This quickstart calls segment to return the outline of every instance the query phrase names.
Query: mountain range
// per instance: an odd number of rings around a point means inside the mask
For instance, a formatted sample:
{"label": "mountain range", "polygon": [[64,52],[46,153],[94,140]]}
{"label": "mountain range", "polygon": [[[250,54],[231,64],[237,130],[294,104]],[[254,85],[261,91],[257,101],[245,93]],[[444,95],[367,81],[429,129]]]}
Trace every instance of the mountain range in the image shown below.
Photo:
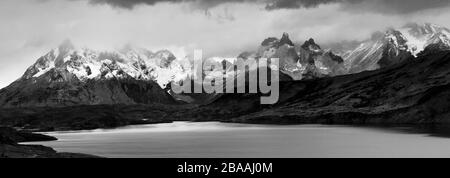
{"label": "mountain range", "polygon": [[[445,103],[446,87],[450,71],[446,67],[450,49],[450,29],[432,24],[408,24],[400,28],[374,33],[371,38],[351,45],[342,45],[340,49],[324,49],[313,39],[309,39],[302,43],[294,43],[286,32],[279,38],[271,37],[266,39],[252,52],[243,52],[236,57],[244,59],[253,58],[279,58],[281,79],[280,100],[277,104],[269,106],[259,105],[258,94],[202,94],[180,95],[174,94],[168,86],[172,82],[178,82],[190,76],[190,65],[182,64],[184,59],[178,59],[168,50],[153,52],[145,49],[127,46],[122,49],[113,51],[99,51],[86,48],[77,48],[68,41],[41,57],[25,71],[24,75],[10,85],[0,90],[0,105],[3,109],[0,120],[6,121],[13,117],[20,118],[18,122],[8,122],[16,126],[43,118],[40,112],[57,113],[65,113],[69,110],[81,113],[89,109],[89,118],[96,117],[96,123],[111,117],[117,121],[111,126],[126,124],[131,117],[143,117],[131,123],[138,123],[149,118],[160,120],[215,120],[239,122],[299,122],[300,117],[303,121],[351,122],[352,118],[361,118],[366,122],[389,122],[394,122],[402,123],[422,116],[430,117],[425,121],[439,122],[434,119],[443,117],[447,111],[446,106],[438,107],[437,111],[428,107],[432,104]],[[16,109],[33,108],[32,111],[19,113]],[[221,58],[213,58],[208,60],[233,63]]]}

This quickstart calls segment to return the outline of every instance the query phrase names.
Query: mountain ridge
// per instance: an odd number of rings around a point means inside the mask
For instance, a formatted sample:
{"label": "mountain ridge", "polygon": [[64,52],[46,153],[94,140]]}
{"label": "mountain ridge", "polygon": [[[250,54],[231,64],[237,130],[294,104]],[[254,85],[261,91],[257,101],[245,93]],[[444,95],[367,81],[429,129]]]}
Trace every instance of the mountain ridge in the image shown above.
{"label": "mountain ridge", "polygon": [[280,83],[280,100],[276,105],[264,106],[259,104],[259,99],[262,94],[225,94],[212,103],[198,108],[179,111],[168,117],[176,118],[181,116],[185,118],[202,121],[210,120],[228,122],[268,124],[305,124],[309,123],[334,124],[445,124],[450,123],[448,116],[449,112],[450,84],[449,66],[450,62],[450,51],[434,51],[430,47],[414,61],[405,61],[386,68],[374,71],[366,71],[361,73],[327,78],[297,81],[286,81]]}
{"label": "mountain ridge", "polygon": [[[176,95],[167,88],[168,84],[181,81],[192,75],[190,69],[192,64],[183,62],[184,59],[178,59],[168,50],[162,50],[155,52],[129,45],[119,50],[107,51],[102,51],[85,48],[77,48],[69,40],[65,40],[60,46],[52,50],[40,58],[26,70],[23,76],[8,86],[0,90],[0,106],[7,107],[49,106],[97,105],[106,104],[142,104],[159,103],[176,104],[180,102],[205,103],[194,99],[216,98],[209,96],[186,96]],[[290,38],[289,34],[283,33],[281,38],[269,37],[262,42],[255,52],[243,52],[237,57],[242,59],[255,58],[280,58],[280,64],[279,71],[287,75],[294,80],[304,80],[345,75],[388,67],[408,60],[412,61],[428,48],[439,50],[450,50],[450,29],[432,24],[408,24],[398,29],[391,28],[383,33],[379,32],[374,34],[371,39],[364,41],[357,47],[348,51],[341,56],[337,55],[332,49],[323,49],[312,37],[301,44],[294,43]],[[226,61],[219,57],[206,59],[212,61],[231,64],[234,61]],[[204,75],[203,78],[212,77],[220,71],[212,70],[209,76]],[[230,67],[226,72],[227,76],[232,76]]]}
{"label": "mountain ridge", "polygon": [[342,55],[349,73],[356,73],[368,70],[374,70],[398,63],[413,56],[415,57],[427,47],[428,45],[439,44],[444,48],[450,47],[450,29],[429,23],[420,24],[416,23],[409,23],[399,28],[390,28],[384,32],[375,32],[370,39],[361,42],[360,45],[353,49],[349,50]]}

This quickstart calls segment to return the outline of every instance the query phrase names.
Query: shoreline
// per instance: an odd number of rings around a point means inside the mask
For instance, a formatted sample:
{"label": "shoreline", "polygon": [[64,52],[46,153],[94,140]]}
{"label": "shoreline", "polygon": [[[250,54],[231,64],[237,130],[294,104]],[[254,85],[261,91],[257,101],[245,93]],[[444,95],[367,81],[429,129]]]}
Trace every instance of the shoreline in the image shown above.
{"label": "shoreline", "polygon": [[[55,137],[42,134],[25,131],[19,131],[13,128],[7,127],[0,127],[0,158],[100,158],[102,157],[86,154],[78,153],[58,152],[52,148],[37,144],[40,142],[47,141],[55,141],[58,139]],[[25,142],[33,142],[33,144],[20,144]]]}
{"label": "shoreline", "polygon": [[[316,136],[326,134],[328,138],[333,137],[335,132],[328,132],[328,129],[334,130],[355,130],[357,133],[362,132],[377,133],[383,135],[387,134],[404,135],[409,138],[424,138],[428,137],[434,139],[444,138],[443,142],[450,143],[450,135],[444,133],[449,129],[432,127],[422,128],[413,128],[408,125],[384,126],[338,125],[311,124],[289,125],[267,125],[239,124],[230,124],[217,122],[207,123],[192,122],[190,123],[181,122],[181,123],[170,124],[153,127],[152,126],[132,127],[115,130],[101,130],[93,132],[79,133],[64,133],[51,135],[62,139],[62,142],[56,142],[52,143],[48,142],[43,144],[52,147],[57,147],[59,151],[78,152],[92,154],[97,154],[106,157],[110,157],[119,149],[134,156],[132,149],[124,149],[120,146],[118,138],[132,138],[135,140],[129,143],[136,146],[139,145],[146,149],[136,155],[149,153],[157,151],[159,147],[169,147],[175,149],[172,139],[183,139],[185,135],[213,135],[219,133],[227,133],[223,135],[229,135],[236,132],[243,133],[259,133],[263,135],[275,133],[309,133],[316,133]],[[247,137],[233,136],[233,143],[239,143],[239,140]],[[91,147],[90,144],[108,145],[109,146],[98,148],[95,146]],[[147,146],[155,142],[164,144],[157,146]],[[365,138],[361,135],[359,139],[370,139],[370,137]],[[294,137],[299,137],[305,139],[305,136],[298,135]],[[175,137],[167,139],[167,134]],[[339,136],[340,131],[338,131],[336,136]],[[312,135],[313,137],[308,136],[307,138],[316,138]],[[80,141],[83,145],[77,145]],[[222,153],[228,153],[224,149]],[[182,146],[184,141],[180,140]],[[312,128],[312,132],[308,131]],[[89,143],[83,147],[85,143]],[[151,149],[156,147],[156,150]],[[191,139],[193,137],[186,137]],[[204,143],[210,143],[209,141]],[[276,132],[271,131],[276,130]]]}
{"label": "shoreline", "polygon": [[[450,124],[442,123],[425,123],[407,124],[385,123],[342,123],[334,122],[336,123],[320,122],[245,122],[235,122],[239,120],[232,119],[228,120],[219,121],[215,120],[159,120],[160,122],[143,123],[135,124],[127,124],[115,127],[107,127],[91,129],[90,128],[69,130],[67,129],[47,131],[37,128],[38,132],[34,132],[35,129],[28,130],[23,129],[16,132],[26,132],[38,135],[46,135],[53,132],[58,132],[62,133],[67,132],[89,132],[97,130],[102,130],[115,129],[132,126],[151,125],[173,123],[179,122],[200,123],[210,122],[230,124],[255,125],[268,126],[284,126],[307,125],[336,126],[353,127],[358,128],[377,129],[389,132],[395,131],[393,132],[416,134],[420,133],[432,136],[450,138],[450,133],[445,130],[450,130]],[[40,157],[49,158],[104,158],[98,156],[80,153],[73,153],[57,152],[52,148],[40,145],[39,144],[40,141],[57,141],[56,138],[51,140],[44,140],[26,141],[18,142],[9,147],[9,152],[13,151],[14,152],[22,152],[24,154],[9,156],[15,158],[42,158]],[[0,148],[6,149],[5,148],[4,144],[0,143]],[[0,149],[0,157],[5,157],[2,153]],[[19,144],[26,142],[27,144],[23,145]],[[241,121],[250,121],[248,120],[240,120]]]}
{"label": "shoreline", "polygon": [[[20,131],[31,132],[33,133],[46,135],[46,133],[50,133],[54,132],[57,133],[84,132],[89,132],[97,130],[112,130],[125,127],[135,126],[150,125],[163,124],[167,124],[179,122],[194,123],[218,123],[235,124],[250,125],[273,126],[284,126],[307,125],[337,126],[359,127],[372,128],[380,128],[387,129],[403,127],[414,128],[448,128],[450,131],[450,123],[399,123],[367,122],[368,123],[360,122],[353,122],[355,123],[347,122],[326,122],[320,121],[314,122],[310,120],[306,120],[302,121],[297,120],[294,122],[283,122],[285,121],[278,122],[254,121],[229,119],[231,120],[172,120],[156,122],[141,123],[135,124],[127,124],[114,127],[100,127],[96,128],[74,129],[47,130],[41,128],[31,129],[22,129],[14,128]],[[450,132],[449,135],[450,138]]]}
{"label": "shoreline", "polygon": [[[81,130],[63,130],[53,131],[35,132],[33,133],[47,135],[54,133],[61,134],[79,133],[84,132],[106,131],[110,131],[123,128],[137,126],[153,125],[162,124],[185,123],[190,123],[194,124],[199,123],[212,123],[233,124],[237,124],[243,126],[305,126],[310,125],[325,126],[346,127],[361,128],[372,129],[376,129],[390,131],[395,131],[411,133],[426,133],[430,134],[434,136],[446,137],[450,138],[450,132],[447,133],[446,130],[450,130],[450,124],[394,124],[390,123],[350,124],[343,124],[339,123],[335,124],[323,123],[310,123],[312,122],[304,123],[277,123],[279,124],[271,123],[260,123],[238,122],[209,121],[185,121],[177,120],[179,121],[165,122],[146,124],[133,124],[110,128],[85,129]],[[32,141],[26,143],[37,143],[41,141]],[[58,141],[56,140],[48,140],[51,141]]]}

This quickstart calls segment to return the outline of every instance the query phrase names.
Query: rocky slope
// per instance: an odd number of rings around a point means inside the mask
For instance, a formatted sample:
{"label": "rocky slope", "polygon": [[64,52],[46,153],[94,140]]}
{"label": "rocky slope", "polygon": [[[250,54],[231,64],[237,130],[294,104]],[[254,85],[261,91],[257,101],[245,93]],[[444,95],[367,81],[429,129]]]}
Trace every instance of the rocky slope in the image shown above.
{"label": "rocky slope", "polygon": [[280,100],[276,105],[268,106],[259,105],[260,94],[225,94],[209,105],[194,109],[186,110],[175,113],[171,117],[178,118],[182,117],[200,120],[216,120],[230,122],[263,123],[279,124],[291,123],[363,124],[390,123],[403,124],[450,123],[448,116],[450,112],[450,51],[437,50],[429,46],[425,51],[419,54],[417,59],[408,60],[380,70],[336,77],[299,81],[282,82],[280,88]]}

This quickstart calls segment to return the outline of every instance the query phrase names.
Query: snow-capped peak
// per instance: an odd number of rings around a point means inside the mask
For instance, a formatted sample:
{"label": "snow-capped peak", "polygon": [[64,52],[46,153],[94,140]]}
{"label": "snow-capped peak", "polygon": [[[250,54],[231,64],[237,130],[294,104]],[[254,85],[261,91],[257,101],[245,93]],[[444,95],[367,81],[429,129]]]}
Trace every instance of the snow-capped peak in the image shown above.
{"label": "snow-capped peak", "polygon": [[282,37],[279,42],[279,44],[280,46],[286,44],[290,46],[295,46],[293,42],[290,40],[289,35],[289,34],[285,32],[286,33],[283,33]]}
{"label": "snow-capped peak", "polygon": [[65,40],[59,47],[52,50],[48,53],[37,60],[37,62],[28,68],[22,78],[27,79],[36,79],[50,72],[66,72],[76,77],[81,81],[85,81],[93,79],[125,78],[130,77],[139,80],[151,80],[156,82],[163,88],[172,81],[183,78],[186,74],[185,67],[175,62],[176,58],[169,50],[162,50],[155,53],[145,49],[128,46],[120,50],[104,51],[95,50],[87,48],[76,48],[69,40]]}
{"label": "snow-capped peak", "polygon": [[442,42],[446,45],[450,46],[450,30],[444,27],[439,26],[434,24],[427,23],[421,24],[414,23],[410,23],[399,29],[400,32],[404,35],[407,40],[406,44],[408,45],[408,51],[412,53],[415,57],[419,53],[423,51],[429,45],[438,43]]}
{"label": "snow-capped peak", "polygon": [[370,39],[364,41],[357,47],[351,49],[343,55],[344,60],[349,71],[349,73],[356,73],[368,70],[375,70],[387,66],[411,59],[412,57],[416,57],[428,47],[430,46],[434,46],[444,50],[450,49],[450,30],[444,27],[428,23],[420,24],[414,23],[410,23],[400,28],[392,28],[386,31],[385,33],[379,32],[374,33]]}

